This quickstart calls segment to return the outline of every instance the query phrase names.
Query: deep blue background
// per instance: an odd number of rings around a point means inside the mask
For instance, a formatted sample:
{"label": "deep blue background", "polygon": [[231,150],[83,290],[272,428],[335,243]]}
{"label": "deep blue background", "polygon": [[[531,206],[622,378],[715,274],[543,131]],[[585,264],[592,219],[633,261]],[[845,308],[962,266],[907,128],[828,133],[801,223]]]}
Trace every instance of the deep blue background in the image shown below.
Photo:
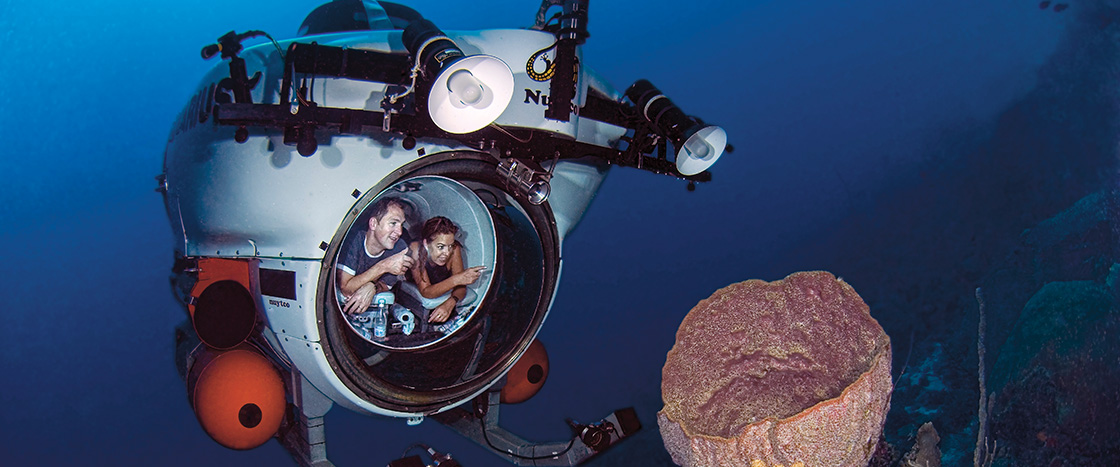
{"label": "deep blue background", "polygon": [[[879,306],[919,279],[893,273],[902,262],[933,275],[953,276],[956,270],[935,258],[969,257],[965,249],[994,248],[1085,194],[1115,182],[1116,53],[1110,17],[1098,14],[1107,2],[1082,2],[1059,14],[1030,1],[758,1],[623,2],[593,1],[583,61],[621,89],[640,78],[649,78],[688,112],[725,127],[736,149],[713,168],[714,181],[688,194],[682,182],[632,169],[613,169],[580,225],[566,243],[561,289],[540,337],[552,356],[548,385],[531,402],[503,409],[506,426],[533,440],[567,439],[566,417],[591,422],[620,407],[636,405],[647,430],[597,465],[664,463],[653,412],[660,408],[659,373],[679,322],[694,304],[724,285],[752,278],[775,280],[800,269],[826,269],[852,282],[895,341],[896,369],[914,330],[952,321],[946,315],[909,320],[923,308]],[[263,29],[278,38],[290,37],[317,1],[164,2],[113,0],[106,2],[6,2],[0,8],[0,137],[5,178],[0,190],[0,304],[5,323],[0,329],[0,450],[5,464],[164,465],[286,464],[288,457],[275,441],[248,452],[229,451],[210,441],[196,423],[173,363],[172,327],[185,316],[168,291],[173,242],[155,181],[171,122],[212,63],[199,59],[198,50],[229,30]],[[451,452],[467,466],[502,465],[498,459],[433,422],[409,428],[402,421],[369,418],[337,408],[326,417],[330,457],[339,465],[384,465],[412,442],[423,441]],[[536,1],[415,2],[411,5],[445,30],[529,26],[538,7]],[[999,185],[999,149],[1032,158],[1006,164],[1030,183]],[[980,242],[928,244],[941,228],[954,237],[983,236]],[[1020,146],[1048,135],[1049,149]],[[1007,127],[1010,111],[1031,123]],[[953,277],[967,295],[972,278]],[[1066,172],[1052,172],[1054,160],[1064,160]]]}

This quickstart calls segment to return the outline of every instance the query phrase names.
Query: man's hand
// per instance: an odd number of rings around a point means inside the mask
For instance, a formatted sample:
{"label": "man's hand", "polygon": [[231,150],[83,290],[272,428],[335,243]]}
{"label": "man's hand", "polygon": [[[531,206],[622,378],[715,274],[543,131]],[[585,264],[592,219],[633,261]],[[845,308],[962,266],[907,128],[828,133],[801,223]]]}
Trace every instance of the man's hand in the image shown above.
{"label": "man's hand", "polygon": [[366,283],[353,294],[349,298],[346,302],[344,308],[345,313],[352,315],[361,313],[367,310],[377,292],[377,286],[373,283]]}
{"label": "man's hand", "polygon": [[398,253],[389,257],[381,262],[384,266],[386,272],[392,275],[403,275],[411,268],[414,263],[413,258],[410,257],[408,248]]}
{"label": "man's hand", "polygon": [[480,276],[485,269],[485,266],[477,266],[466,269],[459,273],[453,276],[456,285],[461,286],[466,286],[472,284],[479,279]]}
{"label": "man's hand", "polygon": [[428,321],[430,323],[437,324],[445,322],[451,315],[454,310],[456,301],[450,298],[435,308],[429,316]]}

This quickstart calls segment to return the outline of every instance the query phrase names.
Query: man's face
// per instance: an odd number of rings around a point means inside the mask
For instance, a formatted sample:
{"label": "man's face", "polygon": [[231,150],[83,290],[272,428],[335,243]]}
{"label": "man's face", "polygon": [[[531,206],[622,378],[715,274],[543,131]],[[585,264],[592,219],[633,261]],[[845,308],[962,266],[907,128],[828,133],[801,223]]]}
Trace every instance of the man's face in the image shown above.
{"label": "man's face", "polygon": [[392,249],[396,242],[402,234],[402,226],[405,219],[403,211],[397,205],[390,205],[385,213],[380,219],[370,218],[370,231],[376,243],[384,250]]}

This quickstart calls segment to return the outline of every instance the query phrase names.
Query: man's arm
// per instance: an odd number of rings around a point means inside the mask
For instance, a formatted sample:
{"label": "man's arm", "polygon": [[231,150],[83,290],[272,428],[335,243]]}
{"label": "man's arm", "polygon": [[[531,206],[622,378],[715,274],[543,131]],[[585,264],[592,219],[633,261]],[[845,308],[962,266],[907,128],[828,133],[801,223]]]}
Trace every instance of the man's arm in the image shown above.
{"label": "man's arm", "polygon": [[376,262],[373,266],[357,275],[353,275],[343,270],[338,269],[337,283],[344,294],[348,295],[352,294],[367,283],[376,283],[384,274],[401,275],[407,272],[412,263],[408,247],[400,252]]}
{"label": "man's arm", "polygon": [[386,265],[386,261],[381,261],[365,271],[357,275],[353,275],[341,269],[337,269],[337,283],[344,294],[348,296],[353,294],[360,288],[366,284],[375,282],[384,274],[388,272]]}

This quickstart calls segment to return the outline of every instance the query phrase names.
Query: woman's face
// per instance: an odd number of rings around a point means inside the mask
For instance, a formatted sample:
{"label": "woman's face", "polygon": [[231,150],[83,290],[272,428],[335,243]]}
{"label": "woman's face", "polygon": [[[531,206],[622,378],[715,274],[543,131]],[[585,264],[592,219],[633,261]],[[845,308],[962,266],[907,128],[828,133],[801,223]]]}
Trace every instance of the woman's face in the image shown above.
{"label": "woman's face", "polygon": [[452,234],[446,233],[441,234],[436,234],[431,240],[425,240],[424,245],[427,251],[428,256],[431,262],[439,266],[445,266],[450,256],[454,242],[454,238]]}

